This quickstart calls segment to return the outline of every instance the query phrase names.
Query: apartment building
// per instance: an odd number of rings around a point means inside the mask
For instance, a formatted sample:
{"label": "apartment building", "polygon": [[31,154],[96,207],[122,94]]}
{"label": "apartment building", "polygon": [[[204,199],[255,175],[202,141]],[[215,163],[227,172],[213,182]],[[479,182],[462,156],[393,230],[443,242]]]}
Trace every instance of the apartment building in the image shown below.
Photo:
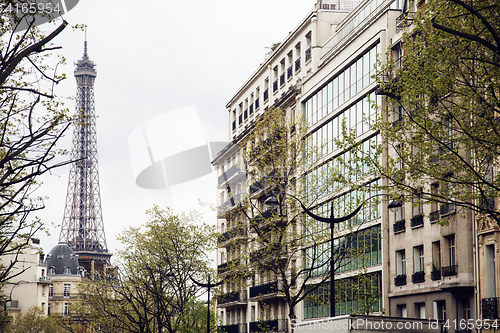
{"label": "apartment building", "polygon": [[6,307],[10,315],[25,313],[33,306],[37,306],[46,314],[48,310],[48,295],[50,282],[45,261],[45,256],[41,247],[38,239],[31,239],[29,245],[18,254],[12,254],[1,256],[2,265],[8,265],[12,262],[16,261],[11,271],[11,274],[18,274],[7,282],[3,288],[3,292],[7,299]]}
{"label": "apartment building", "polygon": [[[231,263],[238,260],[241,252],[248,251],[253,235],[249,227],[243,228],[232,220],[230,212],[237,207],[242,197],[254,194],[261,189],[253,187],[244,170],[238,144],[251,133],[255,120],[268,109],[278,107],[285,111],[289,120],[304,115],[308,127],[306,135],[314,145],[322,145],[324,153],[315,170],[317,174],[328,174],[328,170],[351,162],[350,152],[336,146],[335,139],[341,137],[343,125],[361,141],[364,153],[370,154],[374,146],[385,144],[381,135],[370,127],[370,122],[387,110],[386,97],[381,94],[375,77],[377,61],[386,62],[386,51],[397,61],[405,53],[401,43],[403,32],[410,27],[416,7],[416,2],[392,0],[363,0],[346,11],[320,0],[306,17],[269,56],[235,94],[226,106],[230,122],[230,143],[213,162],[218,171],[219,229],[221,235],[217,257],[219,273],[223,280],[230,272]],[[352,263],[338,266],[335,276],[337,300],[335,306],[336,316],[362,311],[359,301],[359,274],[362,270],[376,288],[376,299],[371,306],[370,313],[400,317],[461,320],[474,318],[478,311],[475,295],[475,223],[473,214],[457,214],[453,205],[437,205],[421,202],[416,198],[393,214],[381,203],[367,203],[364,209],[349,226],[339,226],[336,230],[336,244],[341,244],[349,230],[357,245],[364,244],[362,265]],[[274,281],[258,278],[241,278],[240,283],[226,283],[217,307],[225,332],[259,332],[264,322],[271,331],[288,331],[290,323],[286,322],[288,310],[280,294],[273,291]],[[497,268],[491,264],[495,258],[498,229],[485,227],[477,250],[490,265],[479,264],[481,279],[489,281],[481,284],[483,304],[492,305],[497,299]],[[297,321],[329,317],[329,285],[324,283],[296,308]],[[351,213],[354,200],[360,193],[348,192],[334,185],[315,203],[314,210],[325,217],[333,200],[337,217]],[[359,166],[361,172],[351,180],[366,185],[387,182]],[[302,249],[305,257],[314,249],[306,247]],[[258,196],[263,202],[269,194]],[[318,282],[324,272],[318,271]],[[371,195],[381,194],[372,190]],[[306,260],[297,263],[304,266]],[[383,161],[389,157],[384,153]]]}
{"label": "apartment building", "polygon": [[[389,311],[392,315],[403,317],[448,320],[453,323],[466,322],[477,317],[475,285],[475,266],[476,227],[473,213],[469,210],[457,207],[452,203],[447,204],[427,203],[415,196],[410,202],[406,202],[402,210],[389,216],[389,251],[390,261],[388,285]],[[396,30],[389,49],[389,53],[398,68],[404,65],[405,48],[402,41],[404,32],[411,29],[412,19],[418,9],[416,2],[410,1],[397,20]],[[475,331],[475,327],[466,328],[451,324],[447,331]],[[404,120],[400,112],[392,113],[394,126]],[[437,182],[429,185],[428,192],[432,193],[441,185]],[[417,5],[424,6],[423,2]]]}
{"label": "apartment building", "polygon": [[48,275],[51,280],[48,292],[48,315],[69,315],[71,311],[71,303],[77,299],[78,293],[78,285],[86,271],[78,264],[78,257],[68,245],[64,242],[60,242],[54,246],[46,257],[46,263],[48,271]]}

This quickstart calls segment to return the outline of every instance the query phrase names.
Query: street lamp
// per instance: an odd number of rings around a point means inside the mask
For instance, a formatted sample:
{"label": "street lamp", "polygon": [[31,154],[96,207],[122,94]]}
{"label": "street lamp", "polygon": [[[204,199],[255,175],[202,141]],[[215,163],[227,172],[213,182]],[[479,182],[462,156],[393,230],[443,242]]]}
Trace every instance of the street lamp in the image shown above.
{"label": "street lamp", "polygon": [[214,284],[211,284],[210,279],[210,275],[208,275],[208,281],[206,284],[196,281],[192,276],[188,274],[188,275],[193,282],[194,283],[199,286],[208,289],[208,293],[207,310],[207,333],[210,333],[210,289],[214,287],[216,287],[222,284],[223,282],[224,281],[220,281]]}
{"label": "street lamp", "polygon": [[[304,212],[316,221],[322,222],[330,224],[331,236],[331,258],[330,295],[330,316],[335,318],[335,290],[334,267],[335,262],[334,255],[334,225],[348,220],[354,217],[361,209],[363,205],[371,199],[377,196],[388,195],[386,194],[379,194],[372,196],[364,201],[364,202],[351,213],[341,218],[334,218],[333,200],[331,204],[331,212],[330,217],[322,217],[314,214],[295,196],[285,192],[275,193],[265,201],[265,204],[271,206],[275,206],[279,205],[279,202],[274,195],[278,195],[281,194],[290,196],[299,202]],[[397,200],[393,200],[388,206],[389,209],[394,212],[398,210],[403,204]]]}

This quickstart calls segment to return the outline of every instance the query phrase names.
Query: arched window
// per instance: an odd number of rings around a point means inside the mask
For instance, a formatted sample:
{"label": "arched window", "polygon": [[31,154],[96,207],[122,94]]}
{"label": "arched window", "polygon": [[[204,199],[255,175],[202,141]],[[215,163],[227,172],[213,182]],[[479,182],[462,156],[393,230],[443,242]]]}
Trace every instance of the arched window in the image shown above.
{"label": "arched window", "polygon": [[65,266],[63,272],[65,274],[71,274],[71,268],[67,266]]}
{"label": "arched window", "polygon": [[48,273],[50,275],[54,275],[55,273],[55,267],[51,266],[50,268],[49,266]]}

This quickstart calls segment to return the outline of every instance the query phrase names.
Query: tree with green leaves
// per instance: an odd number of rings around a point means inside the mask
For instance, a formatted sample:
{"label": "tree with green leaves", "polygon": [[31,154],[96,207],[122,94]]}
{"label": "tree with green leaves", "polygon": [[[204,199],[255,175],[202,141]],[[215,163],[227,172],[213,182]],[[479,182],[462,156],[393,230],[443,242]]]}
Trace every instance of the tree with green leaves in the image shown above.
{"label": "tree with green leaves", "polygon": [[[71,161],[60,162],[57,157],[66,154],[65,150],[55,147],[70,124],[67,109],[55,92],[55,86],[66,77],[57,71],[58,66],[64,63],[64,58],[52,55],[51,51],[62,48],[53,44],[54,39],[67,27],[67,22],[61,20],[43,26],[50,31],[47,35],[35,26],[33,14],[14,15],[7,8],[13,1],[0,1],[0,18],[2,22],[0,26],[0,255],[16,255],[26,247],[35,233],[43,228],[43,222],[32,215],[37,211],[44,208],[43,198],[36,195],[36,190],[41,185],[40,176]],[[12,271],[18,260],[14,259],[0,267],[0,287],[17,273]],[[25,22],[27,29],[19,32],[14,32],[21,21]],[[7,297],[2,297],[2,303],[8,301]]]}
{"label": "tree with green leaves", "polygon": [[21,313],[13,316],[11,320],[3,332],[10,333],[36,333],[40,332],[53,333],[57,333],[68,332],[60,327],[59,327],[55,318],[48,316],[37,306],[33,306],[25,313]]}
{"label": "tree with green leaves", "polygon": [[404,35],[401,46],[394,45],[387,55],[387,63],[379,68],[380,94],[387,96],[387,113],[372,125],[381,133],[387,146],[379,146],[377,153],[372,156],[362,155],[362,148],[351,133],[344,132],[343,147],[359,153],[358,160],[369,165],[388,181],[380,187],[405,202],[427,202],[432,205],[431,219],[455,209],[461,214],[469,210],[483,217],[483,221],[494,221],[497,226],[500,221],[500,213],[494,199],[500,195],[500,178],[496,176],[500,166],[500,124],[499,120],[500,102],[500,18],[497,14],[500,9],[500,1],[432,0],[423,3],[410,28]]}
{"label": "tree with green leaves", "polygon": [[130,332],[198,332],[206,329],[206,316],[198,317],[203,308],[206,315],[206,306],[198,302],[197,298],[203,291],[191,280],[204,281],[211,272],[207,255],[214,247],[215,234],[213,228],[203,222],[201,214],[194,211],[176,216],[171,210],[155,207],[147,212],[151,219],[141,227],[129,227],[118,237],[123,245],[123,250],[118,251],[119,273],[117,278],[103,278],[82,283],[80,291],[81,295],[82,309],[95,325],[103,325],[102,321],[113,324],[114,329]]}

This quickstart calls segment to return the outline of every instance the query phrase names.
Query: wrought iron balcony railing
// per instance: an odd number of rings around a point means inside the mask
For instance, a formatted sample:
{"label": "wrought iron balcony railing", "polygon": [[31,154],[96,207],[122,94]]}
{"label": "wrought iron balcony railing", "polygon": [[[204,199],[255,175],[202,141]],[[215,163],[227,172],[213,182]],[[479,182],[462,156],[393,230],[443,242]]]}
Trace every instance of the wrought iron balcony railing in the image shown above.
{"label": "wrought iron balcony railing", "polygon": [[441,278],[441,270],[439,269],[435,269],[431,271],[431,280],[440,280]]}
{"label": "wrought iron balcony railing", "polygon": [[218,274],[221,274],[226,272],[230,270],[238,264],[238,259],[235,259],[228,262],[218,265],[218,269],[217,270]]}
{"label": "wrought iron balcony railing", "polygon": [[405,220],[403,219],[404,220],[400,220],[394,223],[393,228],[394,233],[397,233],[405,231]]}
{"label": "wrought iron balcony railing", "polygon": [[247,324],[245,323],[238,323],[240,324],[224,325],[218,327],[218,332],[221,333],[247,333]]}
{"label": "wrought iron balcony railing", "polygon": [[397,18],[396,19],[396,33],[400,32],[401,31],[406,27],[410,26],[412,24],[416,13],[414,12],[406,12],[402,14]]}
{"label": "wrought iron balcony railing", "polygon": [[456,212],[455,211],[455,204],[453,203],[445,203],[447,204],[442,204],[440,207],[440,213],[441,215],[445,215]]}
{"label": "wrought iron balcony railing", "polygon": [[439,220],[439,218],[440,212],[438,211],[434,211],[429,214],[429,220],[430,222],[434,222],[438,220]]}
{"label": "wrought iron balcony railing", "polygon": [[423,214],[418,214],[411,218],[411,225],[412,229],[414,227],[422,226],[424,222],[423,218]]}
{"label": "wrought iron balcony railing", "polygon": [[423,271],[419,271],[421,272],[415,272],[412,276],[412,283],[420,283],[425,281],[425,272]]}
{"label": "wrought iron balcony railing", "polygon": [[287,246],[281,244],[275,243],[267,246],[267,247],[254,251],[250,253],[250,261],[251,263],[268,260],[272,259],[277,260],[287,253]]}
{"label": "wrought iron balcony railing", "polygon": [[482,318],[485,319],[499,319],[498,312],[498,303],[499,298],[497,297],[493,297],[491,298],[483,298],[481,302],[482,312]]}
{"label": "wrought iron balcony railing", "polygon": [[449,265],[451,266],[442,267],[442,275],[443,277],[457,275],[458,271],[458,265]]}
{"label": "wrought iron balcony railing", "polygon": [[263,296],[278,293],[280,289],[281,285],[281,281],[279,280],[275,280],[277,281],[270,282],[255,286],[251,287],[250,288],[249,293],[249,297],[251,298]]}
{"label": "wrought iron balcony railing", "polygon": [[243,302],[247,301],[247,292],[245,289],[244,291],[238,292],[233,292],[227,293],[217,296],[217,303],[220,304],[225,304],[235,302]]}
{"label": "wrought iron balcony railing", "polygon": [[218,243],[220,244],[225,242],[233,238],[241,236],[245,236],[247,235],[247,231],[246,228],[240,227],[236,227],[224,233],[220,236],[218,238]]}
{"label": "wrought iron balcony railing", "polygon": [[403,274],[399,275],[394,278],[394,282],[395,286],[399,286],[406,285],[407,283],[406,278],[406,274]]}

